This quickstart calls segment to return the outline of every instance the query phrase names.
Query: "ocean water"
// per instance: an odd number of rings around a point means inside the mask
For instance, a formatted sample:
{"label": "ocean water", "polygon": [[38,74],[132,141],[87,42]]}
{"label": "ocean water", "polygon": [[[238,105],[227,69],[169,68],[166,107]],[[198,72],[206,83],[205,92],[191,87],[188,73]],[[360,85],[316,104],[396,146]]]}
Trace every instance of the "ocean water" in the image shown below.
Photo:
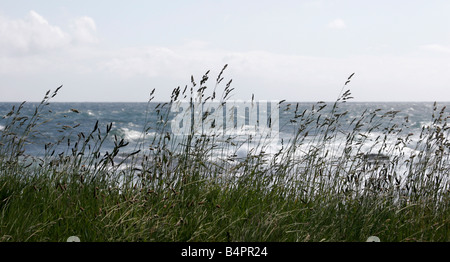
{"label": "ocean water", "polygon": [[[111,125],[107,138],[102,145],[102,152],[112,151],[115,142],[123,140],[129,144],[125,147],[121,148],[122,152],[133,152],[139,149],[143,151],[149,150],[161,134],[169,134],[172,138],[171,145],[176,146],[178,140],[174,139],[171,122],[177,114],[170,111],[170,104],[152,102],[150,103],[51,103],[42,110],[40,118],[34,132],[27,138],[25,154],[39,156],[49,154],[47,145],[52,145],[53,154],[68,153],[70,149],[79,138],[81,133],[85,136],[92,132],[96,124],[100,127],[101,135],[106,135],[108,125]],[[336,132],[337,138],[329,141],[329,147],[339,147],[358,120],[364,115],[367,128],[377,126],[377,128],[368,132],[361,130],[361,136],[368,136],[361,148],[369,153],[376,151],[371,143],[386,132],[385,127],[395,127],[402,130],[399,134],[393,134],[387,139],[388,143],[396,144],[398,135],[405,136],[410,133],[411,142],[406,146],[411,150],[416,150],[416,146],[422,128],[432,126],[433,102],[390,102],[386,103],[374,102],[347,102],[339,104],[338,112],[348,112],[339,120],[340,124]],[[310,122],[304,130],[308,132],[301,144],[310,146],[319,141],[317,137],[324,130],[317,127],[330,113],[333,103],[327,103],[323,110],[317,111],[323,104],[298,102],[284,102],[279,105],[278,117],[277,140],[264,139],[266,146],[263,151],[275,153],[293,139],[296,132],[305,123],[299,115],[305,116],[314,112]],[[17,108],[21,103],[8,103],[2,102],[0,106],[0,134],[5,131],[5,127],[14,115],[7,117],[13,106]],[[244,157],[261,143],[261,139],[254,139],[255,143],[235,143],[234,151],[225,153],[240,157]],[[19,115],[31,119],[39,103],[25,103]],[[438,113],[440,108],[450,105],[450,103],[437,103]],[[388,112],[398,111],[393,119],[390,115],[380,117]],[[218,142],[227,140],[225,138],[215,137]],[[242,141],[242,137],[235,137],[237,142]],[[371,112],[377,115],[371,121]],[[223,151],[218,150],[218,155],[223,155]],[[19,127],[16,131],[24,130]],[[98,132],[93,133],[97,136]]]}

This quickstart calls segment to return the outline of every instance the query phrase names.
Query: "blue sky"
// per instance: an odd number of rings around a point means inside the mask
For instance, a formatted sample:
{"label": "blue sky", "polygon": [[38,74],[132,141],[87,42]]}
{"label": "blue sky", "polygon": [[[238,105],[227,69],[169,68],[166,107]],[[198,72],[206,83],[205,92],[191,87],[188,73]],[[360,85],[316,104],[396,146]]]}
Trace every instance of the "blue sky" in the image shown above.
{"label": "blue sky", "polygon": [[450,1],[384,1],[316,0],[276,1],[219,1],[98,1],[50,1],[0,0],[0,101],[39,101],[47,90],[64,85],[55,101],[122,101],[147,102],[150,90],[156,87],[156,100],[168,100],[173,87],[190,85],[190,75],[199,80],[205,71],[210,70],[210,87],[214,86],[215,77],[225,64],[229,64],[225,75],[226,79],[233,79],[234,99],[250,99],[253,93],[256,99],[284,99],[292,101],[334,101],[349,74],[356,72],[349,87],[356,101],[450,101],[450,29],[449,25]]}

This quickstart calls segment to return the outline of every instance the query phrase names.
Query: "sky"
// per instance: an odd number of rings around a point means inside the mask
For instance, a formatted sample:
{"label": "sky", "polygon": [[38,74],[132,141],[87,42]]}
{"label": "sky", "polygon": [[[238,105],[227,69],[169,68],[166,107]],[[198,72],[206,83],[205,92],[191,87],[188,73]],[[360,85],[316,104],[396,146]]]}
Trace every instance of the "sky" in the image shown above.
{"label": "sky", "polygon": [[425,0],[367,1],[355,0],[238,0],[179,0],[162,1],[140,0],[119,1],[115,0],[39,0],[0,0],[0,101],[40,101],[47,90],[55,90],[58,86],[63,85],[53,102],[148,102],[151,90],[155,88],[155,101],[168,101],[173,88],[191,86],[191,75],[198,84],[205,73],[210,70],[207,85],[211,90],[220,71],[227,64],[221,88],[232,78],[233,99],[251,99],[253,94],[256,100],[319,101],[335,101],[349,75],[355,73],[348,86],[355,101],[450,101],[450,0]]}

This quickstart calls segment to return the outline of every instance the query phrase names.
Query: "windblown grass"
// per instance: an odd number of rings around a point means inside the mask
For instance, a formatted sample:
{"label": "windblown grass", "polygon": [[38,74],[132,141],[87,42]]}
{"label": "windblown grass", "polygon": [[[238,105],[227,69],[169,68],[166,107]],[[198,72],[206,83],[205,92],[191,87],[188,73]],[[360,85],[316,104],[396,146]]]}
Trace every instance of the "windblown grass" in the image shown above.
{"label": "windblown grass", "polygon": [[[42,145],[46,151],[43,157],[27,156],[26,146],[32,136],[39,135],[37,128],[48,121],[43,116],[50,99],[56,95],[59,88],[50,95],[50,90],[31,116],[22,114],[23,103],[10,111],[0,122],[4,128],[0,132],[0,241],[65,241],[69,236],[76,235],[83,241],[277,241],[365,241],[368,236],[376,235],[383,241],[450,241],[450,227],[448,114],[435,105],[431,120],[433,125],[422,130],[414,151],[405,150],[413,141],[413,135],[405,131],[407,125],[399,126],[395,120],[398,112],[363,111],[359,118],[349,118],[345,109],[346,100],[351,99],[349,90],[342,93],[334,104],[319,102],[301,113],[296,104],[291,122],[294,134],[291,140],[283,141],[281,149],[273,154],[266,154],[263,141],[258,145],[260,150],[251,152],[241,161],[234,161],[223,148],[234,149],[232,140],[222,141],[217,137],[191,134],[180,139],[173,137],[167,124],[170,114],[168,107],[181,99],[200,97],[199,103],[215,98],[223,78],[223,69],[217,78],[211,96],[206,95],[207,72],[198,84],[192,79],[190,87],[174,89],[170,102],[156,106],[161,120],[157,128],[159,136],[146,137],[153,125],[146,126],[141,142],[136,148],[126,151],[130,146],[128,142],[111,134],[111,124],[101,127],[98,121],[90,132],[79,132],[76,127],[66,127],[58,142]],[[114,148],[110,153],[102,150],[106,137],[114,137]],[[232,90],[230,80],[225,86],[219,101],[226,101]],[[220,142],[224,156],[213,162],[209,156],[217,151]],[[67,150],[60,152],[56,145],[67,144]],[[384,134],[375,138],[370,137],[376,131]],[[337,147],[329,147],[338,141],[344,141]],[[70,134],[76,134],[77,141],[72,140]]]}

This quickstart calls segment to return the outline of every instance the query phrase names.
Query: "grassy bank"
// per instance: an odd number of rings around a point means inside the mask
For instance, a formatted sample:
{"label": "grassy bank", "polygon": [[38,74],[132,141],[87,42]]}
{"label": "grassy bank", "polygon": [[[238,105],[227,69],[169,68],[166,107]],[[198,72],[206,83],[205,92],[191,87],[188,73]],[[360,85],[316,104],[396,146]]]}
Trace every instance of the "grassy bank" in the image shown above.
{"label": "grassy bank", "polygon": [[[121,154],[127,146],[127,142],[115,136],[115,148],[110,152],[102,152],[102,146],[112,127],[95,125],[90,133],[78,132],[76,141],[70,141],[64,136],[55,144],[44,144],[46,154],[42,158],[28,156],[24,147],[39,125],[45,125],[42,115],[51,98],[58,93],[47,93],[33,116],[23,116],[19,105],[3,118],[0,140],[0,241],[65,241],[69,236],[76,235],[83,241],[357,241],[365,241],[368,236],[376,235],[383,241],[450,241],[449,153],[447,118],[446,110],[435,107],[431,120],[434,126],[423,129],[414,152],[405,150],[413,135],[402,132],[403,127],[392,123],[397,112],[365,111],[356,119],[347,119],[344,105],[350,97],[350,91],[343,92],[334,104],[319,102],[309,110],[295,113],[291,122],[297,126],[293,139],[284,142],[282,149],[269,156],[262,150],[257,154],[250,154],[242,161],[212,162],[208,156],[217,147],[215,139],[205,136],[186,136],[179,147],[173,147],[176,140],[165,130],[167,122],[161,121],[161,136],[152,137],[150,148],[140,148]],[[179,99],[199,95],[205,100],[216,95],[216,88],[206,97],[208,74],[198,84],[192,79],[191,88],[174,90],[169,105]],[[363,146],[374,131],[384,133],[370,142],[374,145],[369,153]],[[225,101],[232,89],[229,81],[225,86],[219,101]],[[327,146],[343,135],[345,138],[338,149]],[[69,145],[64,153],[53,151],[55,145],[62,143]],[[216,87],[222,86],[222,71],[216,81]],[[388,160],[376,159],[380,156],[389,156]],[[167,117],[166,111],[162,110],[161,119]],[[307,140],[314,131],[314,140]],[[75,127],[70,127],[70,132],[77,132]]]}

